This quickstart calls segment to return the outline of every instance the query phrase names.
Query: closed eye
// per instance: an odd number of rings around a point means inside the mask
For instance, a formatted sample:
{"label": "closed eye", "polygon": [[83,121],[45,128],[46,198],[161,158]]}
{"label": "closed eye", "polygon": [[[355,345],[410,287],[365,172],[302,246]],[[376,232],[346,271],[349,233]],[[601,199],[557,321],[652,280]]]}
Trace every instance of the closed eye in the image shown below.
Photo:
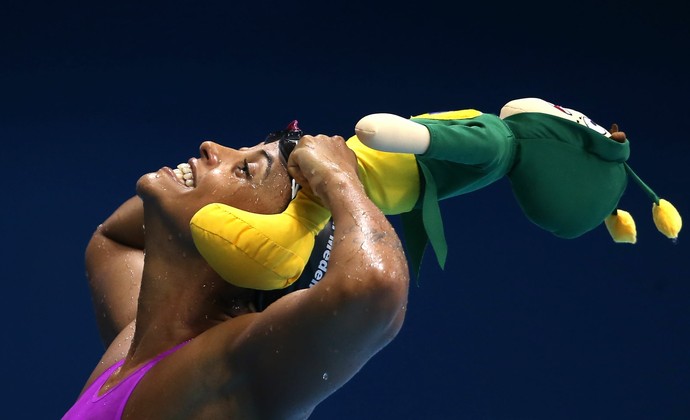
{"label": "closed eye", "polygon": [[240,170],[246,174],[244,175],[248,178],[252,178],[252,174],[250,172],[250,168],[247,159],[244,159],[243,164],[244,165],[240,167]]}

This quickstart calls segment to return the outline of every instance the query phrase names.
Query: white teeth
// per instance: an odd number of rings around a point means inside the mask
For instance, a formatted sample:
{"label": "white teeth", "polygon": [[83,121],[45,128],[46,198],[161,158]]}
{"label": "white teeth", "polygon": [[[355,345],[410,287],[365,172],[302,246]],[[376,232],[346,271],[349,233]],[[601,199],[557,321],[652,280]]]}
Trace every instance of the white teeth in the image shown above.
{"label": "white teeth", "polygon": [[188,163],[180,163],[177,168],[173,170],[178,180],[179,180],[189,187],[194,187],[194,180],[193,173],[191,167]]}

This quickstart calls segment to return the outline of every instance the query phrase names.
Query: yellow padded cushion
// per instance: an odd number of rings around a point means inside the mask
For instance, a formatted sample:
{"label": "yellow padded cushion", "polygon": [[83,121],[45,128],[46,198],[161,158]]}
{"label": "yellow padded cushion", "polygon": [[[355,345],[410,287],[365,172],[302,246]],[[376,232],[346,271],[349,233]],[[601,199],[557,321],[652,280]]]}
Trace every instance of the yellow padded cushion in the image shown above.
{"label": "yellow padded cushion", "polygon": [[310,199],[300,191],[283,213],[270,215],[250,213],[227,205],[217,203],[209,204],[198,211],[191,220],[190,226],[196,247],[212,268],[216,271],[227,281],[237,286],[262,290],[271,290],[287,287],[299,277],[308,259],[314,244],[314,237],[326,224],[330,216],[330,212]]}

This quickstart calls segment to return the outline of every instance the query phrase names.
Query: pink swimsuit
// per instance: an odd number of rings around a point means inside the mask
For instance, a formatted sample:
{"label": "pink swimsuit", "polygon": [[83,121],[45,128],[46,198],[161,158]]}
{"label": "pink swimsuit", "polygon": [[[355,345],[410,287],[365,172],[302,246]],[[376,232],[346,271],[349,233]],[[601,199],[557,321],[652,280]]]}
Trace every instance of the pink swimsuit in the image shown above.
{"label": "pink swimsuit", "polygon": [[102,373],[83,393],[76,402],[62,418],[62,420],[81,419],[116,420],[120,419],[128,399],[142,377],[163,358],[184,346],[188,342],[183,342],[157,356],[133,372],[129,376],[100,396],[98,395],[102,386],[112,374],[116,370],[124,363],[124,359],[119,361]]}

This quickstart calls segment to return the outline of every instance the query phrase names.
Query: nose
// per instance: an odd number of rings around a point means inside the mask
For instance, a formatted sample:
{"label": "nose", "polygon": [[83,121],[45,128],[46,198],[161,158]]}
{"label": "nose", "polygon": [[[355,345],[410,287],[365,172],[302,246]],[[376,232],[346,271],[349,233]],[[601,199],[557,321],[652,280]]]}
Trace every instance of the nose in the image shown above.
{"label": "nose", "polygon": [[213,141],[204,141],[200,146],[200,155],[202,159],[206,159],[208,164],[211,166],[217,166],[221,161],[219,155],[219,150],[221,146]]}

